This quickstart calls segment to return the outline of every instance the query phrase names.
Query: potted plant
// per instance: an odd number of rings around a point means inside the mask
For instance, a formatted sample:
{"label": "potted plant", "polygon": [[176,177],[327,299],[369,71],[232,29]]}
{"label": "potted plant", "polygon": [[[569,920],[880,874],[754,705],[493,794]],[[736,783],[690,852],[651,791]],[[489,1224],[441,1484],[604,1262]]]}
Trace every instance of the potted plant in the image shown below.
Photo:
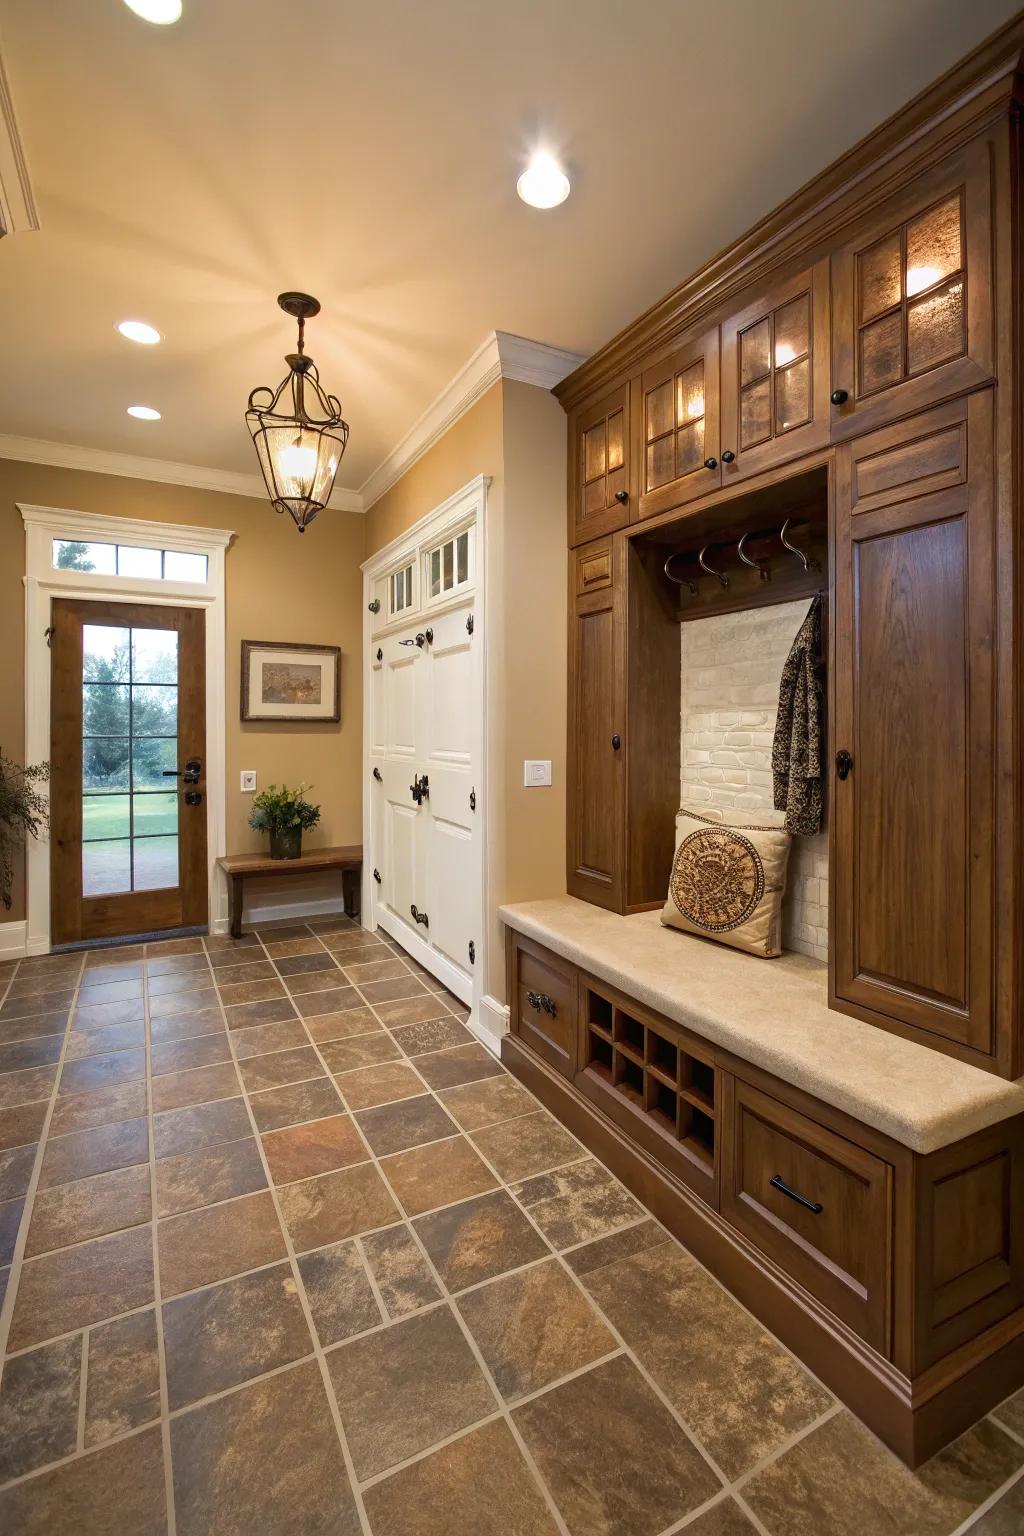
{"label": "potted plant", "polygon": [[49,779],[49,763],[23,767],[0,753],[0,900],[6,910],[11,908],[15,850],[22,846],[27,835],[38,837],[46,828],[48,821],[48,801],[32,786]]}
{"label": "potted plant", "polygon": [[272,784],[255,797],[249,819],[249,826],[256,831],[270,831],[270,857],[278,859],[294,859],[300,857],[302,830],[314,827],[320,820],[320,808],[304,797],[311,786],[301,783],[294,788]]}

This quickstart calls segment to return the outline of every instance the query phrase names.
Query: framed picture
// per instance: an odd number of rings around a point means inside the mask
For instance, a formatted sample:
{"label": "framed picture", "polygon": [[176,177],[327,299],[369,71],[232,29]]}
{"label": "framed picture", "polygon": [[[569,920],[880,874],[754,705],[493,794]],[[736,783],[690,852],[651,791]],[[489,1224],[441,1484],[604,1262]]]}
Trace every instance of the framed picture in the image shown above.
{"label": "framed picture", "polygon": [[280,642],[262,642],[242,640],[241,721],[340,722],[340,648],[335,646],[296,645]]}

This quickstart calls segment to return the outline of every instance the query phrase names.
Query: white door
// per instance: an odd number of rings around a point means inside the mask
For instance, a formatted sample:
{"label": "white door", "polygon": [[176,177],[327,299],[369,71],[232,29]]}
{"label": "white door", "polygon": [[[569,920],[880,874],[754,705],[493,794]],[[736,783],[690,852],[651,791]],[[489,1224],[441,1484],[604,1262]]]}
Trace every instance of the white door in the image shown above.
{"label": "white door", "polygon": [[374,618],[368,629],[365,730],[369,779],[365,820],[368,915],[473,1009],[477,1002],[485,936],[483,904],[483,678],[476,565],[477,527],[464,516],[458,521],[428,519],[387,564],[368,567],[366,589]]}

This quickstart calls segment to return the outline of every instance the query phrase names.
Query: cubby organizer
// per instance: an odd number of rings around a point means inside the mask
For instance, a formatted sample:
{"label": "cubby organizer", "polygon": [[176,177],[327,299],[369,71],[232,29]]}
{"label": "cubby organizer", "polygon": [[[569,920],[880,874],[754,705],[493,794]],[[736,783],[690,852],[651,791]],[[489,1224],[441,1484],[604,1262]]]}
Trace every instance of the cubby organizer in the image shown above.
{"label": "cubby organizer", "polygon": [[692,1053],[598,993],[587,990],[586,1067],[603,1082],[703,1164],[713,1169],[715,1152],[715,1070],[710,1062]]}

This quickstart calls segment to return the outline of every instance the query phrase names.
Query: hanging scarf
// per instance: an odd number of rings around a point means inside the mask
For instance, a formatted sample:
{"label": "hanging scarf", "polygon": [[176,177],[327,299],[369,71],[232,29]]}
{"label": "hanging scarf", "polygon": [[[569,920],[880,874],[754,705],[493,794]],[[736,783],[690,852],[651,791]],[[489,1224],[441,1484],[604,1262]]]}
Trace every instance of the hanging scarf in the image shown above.
{"label": "hanging scarf", "polygon": [[817,664],[820,653],[822,600],[816,595],[796,635],[782,672],[777,719],[772,752],[775,809],[785,811],[785,827],[792,834],[813,835],[821,831],[823,819],[824,708]]}

